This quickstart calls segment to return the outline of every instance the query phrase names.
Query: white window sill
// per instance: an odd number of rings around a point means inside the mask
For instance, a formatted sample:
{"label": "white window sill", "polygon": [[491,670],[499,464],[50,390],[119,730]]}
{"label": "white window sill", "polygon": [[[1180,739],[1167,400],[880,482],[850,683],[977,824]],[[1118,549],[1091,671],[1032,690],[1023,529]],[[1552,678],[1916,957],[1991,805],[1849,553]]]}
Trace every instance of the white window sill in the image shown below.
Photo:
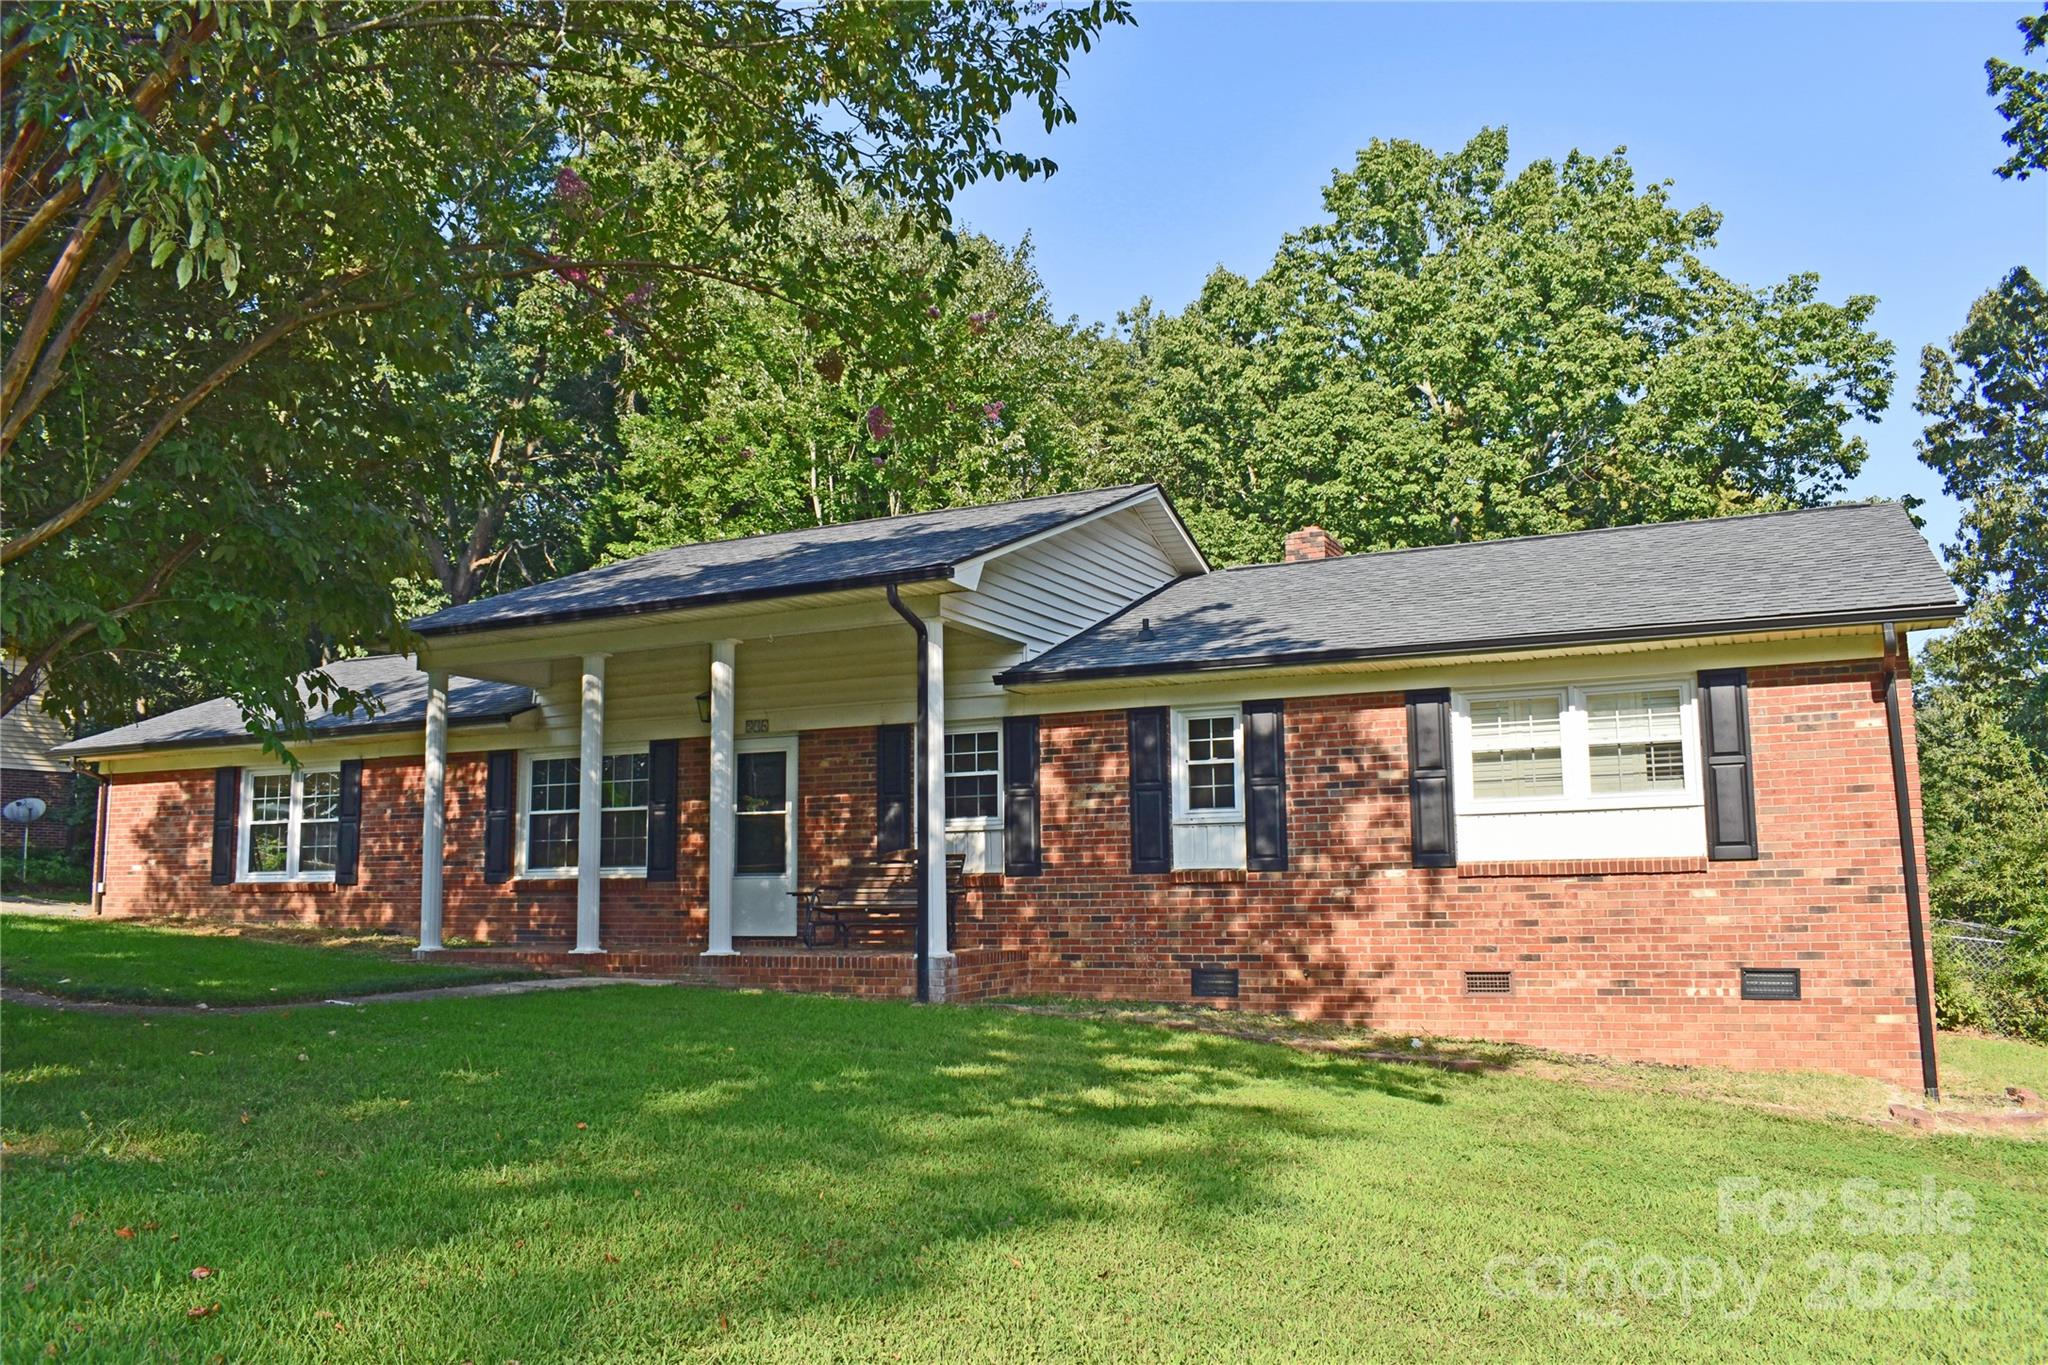
{"label": "white window sill", "polygon": [[1003,821],[998,817],[967,820],[949,820],[944,824],[947,832],[969,832],[982,831],[995,832],[1003,829]]}
{"label": "white window sill", "polygon": [[1187,826],[1221,826],[1241,825],[1246,821],[1242,811],[1231,810],[1215,813],[1189,813],[1177,814],[1173,819],[1174,825]]}
{"label": "white window sill", "polygon": [[335,873],[325,873],[283,874],[244,874],[237,878],[237,884],[286,887],[300,885],[332,884],[335,880]]}
{"label": "white window sill", "polygon": [[1704,796],[1698,791],[1678,792],[1673,791],[1605,796],[1560,796],[1486,799],[1463,794],[1463,804],[1458,807],[1459,814],[1520,814],[1551,813],[1562,814],[1655,809],[1697,809],[1703,807]]}
{"label": "white window sill", "polygon": [[[516,873],[514,880],[540,882],[576,881],[580,876],[577,868],[563,869],[546,869]],[[645,868],[600,868],[599,873],[600,878],[610,880],[644,878],[646,874]]]}

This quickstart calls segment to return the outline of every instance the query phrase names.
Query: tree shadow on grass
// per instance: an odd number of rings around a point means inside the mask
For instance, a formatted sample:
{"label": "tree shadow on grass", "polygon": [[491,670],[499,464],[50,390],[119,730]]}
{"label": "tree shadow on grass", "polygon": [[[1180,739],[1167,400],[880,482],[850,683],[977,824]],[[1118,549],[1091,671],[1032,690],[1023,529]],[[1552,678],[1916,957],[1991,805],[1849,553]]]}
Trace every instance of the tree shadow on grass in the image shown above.
{"label": "tree shadow on grass", "polygon": [[[74,1064],[86,1072],[10,1090],[9,1141],[38,1133],[52,1156],[13,1163],[8,1251],[63,1283],[30,1317],[70,1297],[96,1343],[134,1347],[183,1325],[186,1262],[222,1267],[218,1293],[235,1301],[210,1330],[217,1347],[275,1356],[387,1355],[400,1341],[498,1358],[691,1349],[772,1329],[773,1341],[881,1318],[1012,1268],[1011,1259],[1070,1228],[1100,1228],[1108,1264],[1129,1231],[1165,1245],[1201,1245],[1290,1204],[1301,1143],[1358,1134],[1384,1105],[1445,1104],[1469,1078],[1125,1025],[795,997],[623,990],[202,1021],[36,1020],[8,1068]],[[92,1138],[110,1128],[159,1135],[152,1160],[116,1161]],[[108,1238],[109,1220],[180,1230],[179,1246]],[[9,1330],[16,1346],[37,1346],[35,1322]],[[343,1341],[318,1314],[355,1325]],[[92,1133],[66,1132],[89,1112]]]}

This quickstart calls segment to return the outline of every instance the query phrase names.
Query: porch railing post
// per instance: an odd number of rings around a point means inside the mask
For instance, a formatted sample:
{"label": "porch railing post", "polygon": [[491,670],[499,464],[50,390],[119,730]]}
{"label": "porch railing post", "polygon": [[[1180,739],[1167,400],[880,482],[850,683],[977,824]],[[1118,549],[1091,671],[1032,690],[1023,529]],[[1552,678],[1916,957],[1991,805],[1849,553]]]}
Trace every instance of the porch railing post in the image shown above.
{"label": "porch railing post", "polygon": [[722,640],[711,643],[708,868],[708,939],[706,955],[732,955],[732,877],[736,848],[735,812],[736,774],[734,727],[734,681],[737,641]]}
{"label": "porch railing post", "polygon": [[584,954],[602,953],[600,920],[602,799],[602,775],[606,655],[599,653],[584,656],[582,666],[579,762],[579,789],[576,936],[574,952]]}
{"label": "porch railing post", "polygon": [[[926,937],[929,957],[936,962],[950,957],[951,947],[948,938],[944,781],[945,691],[943,622],[935,617],[927,621],[925,645],[928,693],[922,751],[924,770],[918,809],[922,826],[921,837],[924,854]],[[939,998],[940,991],[932,990],[932,998]]]}
{"label": "porch railing post", "polygon": [[421,859],[419,951],[426,952],[442,949],[445,804],[448,718],[447,711],[448,673],[430,668],[428,672],[423,757],[423,809]]}

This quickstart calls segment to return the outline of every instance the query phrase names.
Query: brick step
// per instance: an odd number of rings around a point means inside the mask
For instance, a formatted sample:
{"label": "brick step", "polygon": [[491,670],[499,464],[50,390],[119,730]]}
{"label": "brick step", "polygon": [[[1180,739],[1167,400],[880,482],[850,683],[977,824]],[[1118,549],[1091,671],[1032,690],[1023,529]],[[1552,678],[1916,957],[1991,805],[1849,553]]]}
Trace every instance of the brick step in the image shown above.
{"label": "brick step", "polygon": [[458,948],[415,954],[423,960],[459,965],[486,966],[522,966],[553,975],[628,975],[655,976],[711,984],[716,979],[693,954],[671,951],[626,949],[593,954],[576,954],[563,947]]}

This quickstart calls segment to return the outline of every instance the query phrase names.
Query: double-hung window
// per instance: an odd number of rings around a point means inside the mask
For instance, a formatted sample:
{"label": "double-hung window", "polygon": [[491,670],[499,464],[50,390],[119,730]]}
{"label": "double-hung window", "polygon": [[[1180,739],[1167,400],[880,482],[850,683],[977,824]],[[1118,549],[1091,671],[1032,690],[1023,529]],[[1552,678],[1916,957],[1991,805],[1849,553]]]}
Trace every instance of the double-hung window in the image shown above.
{"label": "double-hung window", "polygon": [[1242,868],[1245,864],[1245,834],[1242,712],[1234,706],[1176,710],[1172,716],[1173,864],[1176,868]]}
{"label": "double-hung window", "polygon": [[954,826],[994,826],[1000,822],[1000,732],[994,729],[951,732],[944,737],[944,793],[946,822]]}
{"label": "double-hung window", "polygon": [[1697,804],[1700,786],[1694,740],[1693,685],[1684,681],[1627,682],[1457,695],[1461,810],[1486,811],[1588,810]]}
{"label": "double-hung window", "polygon": [[[524,798],[524,870],[528,876],[567,875],[575,872],[579,861],[580,767],[577,756],[535,756],[528,761]],[[605,872],[626,873],[644,871],[646,865],[649,788],[648,755],[643,751],[604,755],[601,768],[600,865]]]}
{"label": "double-hung window", "polygon": [[1682,713],[1685,696],[1677,685],[1606,691],[1585,691],[1590,792],[1595,795],[1684,791],[1686,787]]}
{"label": "double-hung window", "polygon": [[1475,700],[1470,705],[1470,764],[1473,795],[1478,800],[1558,796],[1565,793],[1562,732],[1565,694],[1557,693]]}
{"label": "double-hung window", "polygon": [[648,849],[649,757],[645,750],[604,756],[602,763],[601,865],[606,868],[645,870]]}
{"label": "double-hung window", "polygon": [[334,876],[340,816],[340,778],[337,769],[291,771],[257,771],[246,774],[242,804],[242,831],[241,876],[251,881],[329,880]]}
{"label": "double-hung window", "polygon": [[1227,819],[1240,818],[1239,714],[1235,711],[1183,715],[1184,759],[1182,767],[1182,814],[1189,819]]}

